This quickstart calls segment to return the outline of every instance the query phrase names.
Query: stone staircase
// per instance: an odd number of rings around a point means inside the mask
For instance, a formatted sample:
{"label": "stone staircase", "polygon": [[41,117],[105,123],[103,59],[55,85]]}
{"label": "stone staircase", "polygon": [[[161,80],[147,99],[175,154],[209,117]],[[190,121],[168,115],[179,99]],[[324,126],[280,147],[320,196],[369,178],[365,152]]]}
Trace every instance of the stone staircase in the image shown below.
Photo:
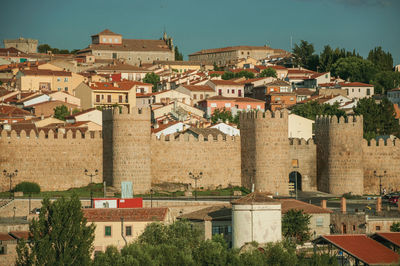
{"label": "stone staircase", "polygon": [[3,208],[4,208],[8,205],[14,200],[12,199],[0,199],[0,209]]}

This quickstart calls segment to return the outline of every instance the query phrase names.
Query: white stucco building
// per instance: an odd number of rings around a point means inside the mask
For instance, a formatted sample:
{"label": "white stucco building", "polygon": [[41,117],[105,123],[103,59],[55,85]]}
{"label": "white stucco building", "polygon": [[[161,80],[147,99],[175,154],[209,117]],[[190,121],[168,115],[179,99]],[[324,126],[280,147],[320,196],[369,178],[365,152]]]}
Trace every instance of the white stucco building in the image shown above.
{"label": "white stucco building", "polygon": [[279,241],[282,239],[281,214],[281,202],[275,200],[267,193],[257,192],[253,192],[239,199],[232,201],[232,223],[233,237],[232,235],[233,248],[239,248],[248,243],[255,241],[260,244]]}
{"label": "white stucco building", "polygon": [[231,136],[240,136],[240,130],[227,124],[223,123],[219,123],[211,127],[211,128],[215,128],[219,130],[225,134]]}
{"label": "white stucco building", "polygon": [[295,114],[291,114],[289,115],[288,124],[288,137],[291,138],[302,138],[306,140],[310,139],[313,135],[313,131],[312,130],[314,121]]}

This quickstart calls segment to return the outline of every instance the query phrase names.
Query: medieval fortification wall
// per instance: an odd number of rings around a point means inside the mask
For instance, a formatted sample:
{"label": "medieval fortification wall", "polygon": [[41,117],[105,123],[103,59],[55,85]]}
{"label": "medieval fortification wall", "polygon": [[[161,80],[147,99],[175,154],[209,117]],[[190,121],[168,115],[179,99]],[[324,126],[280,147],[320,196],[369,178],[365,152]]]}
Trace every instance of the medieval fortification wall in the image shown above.
{"label": "medieval fortification wall", "polygon": [[[27,181],[39,183],[42,190],[64,190],[73,187],[79,187],[87,185],[90,181],[90,177],[84,175],[85,168],[92,172],[98,169],[100,174],[93,177],[93,182],[101,183],[103,179],[102,174],[103,168],[101,163],[102,151],[102,139],[99,132],[88,133],[83,136],[78,130],[76,134],[68,130],[66,134],[55,134],[51,129],[46,136],[43,130],[37,135],[32,131],[28,134],[23,130],[19,135],[14,131],[8,132],[2,130],[0,141],[0,170],[6,169],[9,173],[18,170],[18,175],[12,178],[12,182],[13,186],[23,181]],[[1,175],[0,191],[9,191],[9,179]]]}

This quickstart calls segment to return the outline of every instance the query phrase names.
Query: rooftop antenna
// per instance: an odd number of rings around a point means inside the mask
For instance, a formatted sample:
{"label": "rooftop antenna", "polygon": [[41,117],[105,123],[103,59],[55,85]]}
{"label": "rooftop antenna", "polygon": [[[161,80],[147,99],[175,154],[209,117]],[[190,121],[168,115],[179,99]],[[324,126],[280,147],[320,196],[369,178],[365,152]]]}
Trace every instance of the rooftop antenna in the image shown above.
{"label": "rooftop antenna", "polygon": [[291,52],[293,50],[292,45],[292,36],[290,36],[290,46]]}

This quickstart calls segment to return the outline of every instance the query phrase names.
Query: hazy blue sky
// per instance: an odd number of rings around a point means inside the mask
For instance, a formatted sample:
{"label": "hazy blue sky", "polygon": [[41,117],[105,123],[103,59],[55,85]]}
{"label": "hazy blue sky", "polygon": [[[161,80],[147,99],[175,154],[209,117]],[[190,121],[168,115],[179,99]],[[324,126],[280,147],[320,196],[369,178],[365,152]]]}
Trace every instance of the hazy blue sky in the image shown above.
{"label": "hazy blue sky", "polygon": [[229,0],[102,0],[70,0],[66,1],[50,0],[13,0],[3,2],[0,19],[0,39],[22,37],[38,39],[40,43],[48,43],[53,47],[71,49],[86,47],[90,42],[90,36],[106,28],[121,34],[126,38],[149,39],[161,38],[164,26],[168,34],[174,38],[174,42],[180,49],[186,55],[202,49],[238,45],[262,45],[267,44],[275,48],[290,50],[290,36],[293,36],[293,44],[303,39],[313,43],[318,53],[327,43],[334,47],[341,47],[350,50],[354,48],[363,56],[367,56],[369,50],[377,46],[382,46],[384,50],[392,52],[396,65],[400,63],[400,0],[392,0],[249,0],[245,1]]}

